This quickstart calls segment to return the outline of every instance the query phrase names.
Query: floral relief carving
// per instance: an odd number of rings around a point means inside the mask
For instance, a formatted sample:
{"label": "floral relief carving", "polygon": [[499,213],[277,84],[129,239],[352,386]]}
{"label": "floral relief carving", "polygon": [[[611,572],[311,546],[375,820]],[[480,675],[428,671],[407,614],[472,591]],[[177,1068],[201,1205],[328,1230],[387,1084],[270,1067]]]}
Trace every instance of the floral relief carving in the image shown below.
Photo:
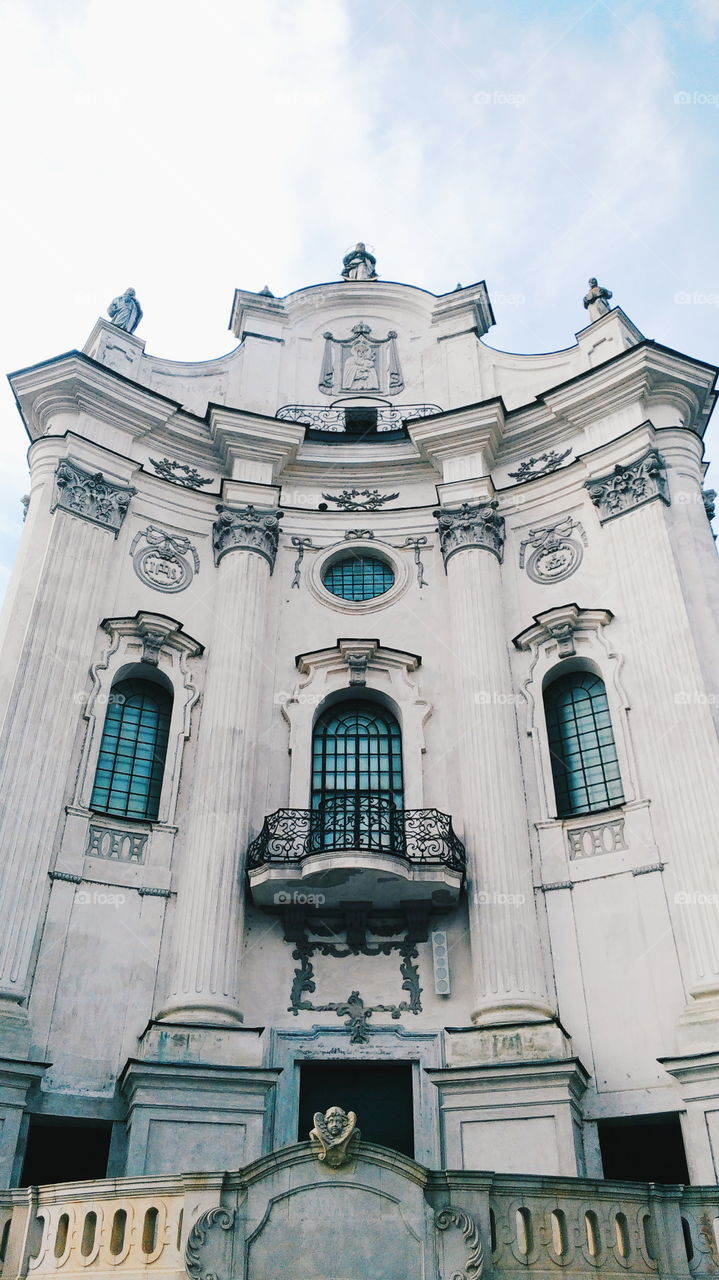
{"label": "floral relief carving", "polygon": [[598,509],[600,523],[605,522],[655,498],[659,498],[669,506],[670,502],[664,460],[656,449],[650,449],[629,465],[617,464],[610,474],[586,482],[586,487],[593,503]]}
{"label": "floral relief carving", "polygon": [[114,531],[116,536],[122,524],[136,489],[116,484],[105,479],[101,472],[89,473],[70,460],[62,460],[56,469],[55,492],[52,509],[58,508]]}

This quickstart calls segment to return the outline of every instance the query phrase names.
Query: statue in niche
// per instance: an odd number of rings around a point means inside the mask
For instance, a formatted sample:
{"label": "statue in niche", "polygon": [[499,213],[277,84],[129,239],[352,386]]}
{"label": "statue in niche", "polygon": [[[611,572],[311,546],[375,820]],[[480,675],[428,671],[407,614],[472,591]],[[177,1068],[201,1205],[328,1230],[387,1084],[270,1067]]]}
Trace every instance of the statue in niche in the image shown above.
{"label": "statue in niche", "polygon": [[377,280],[376,265],[376,258],[368,252],[363,242],[358,242],[354,249],[344,256],[342,275],[345,280]]}
{"label": "statue in niche", "polygon": [[377,346],[371,344],[364,336],[359,336],[352,345],[344,363],[342,389],[358,391],[369,390],[380,390],[377,364]]}
{"label": "statue in niche", "polygon": [[121,329],[132,334],[136,329],[142,317],[143,313],[133,288],[128,288],[123,294],[114,298],[108,306],[107,311],[112,323]]}
{"label": "statue in niche", "polygon": [[356,1126],[356,1114],[351,1110],[348,1114],[342,1107],[332,1106],[323,1114],[319,1112],[314,1114],[314,1126],[309,1135],[319,1161],[334,1169],[341,1167],[351,1159],[353,1153],[348,1153],[348,1147],[354,1138],[356,1144],[360,1138],[360,1131]]}
{"label": "statue in niche", "polygon": [[583,300],[584,307],[588,310],[590,322],[597,320],[610,311],[609,300],[613,297],[612,292],[598,284],[597,278],[591,277],[588,282],[590,287]]}

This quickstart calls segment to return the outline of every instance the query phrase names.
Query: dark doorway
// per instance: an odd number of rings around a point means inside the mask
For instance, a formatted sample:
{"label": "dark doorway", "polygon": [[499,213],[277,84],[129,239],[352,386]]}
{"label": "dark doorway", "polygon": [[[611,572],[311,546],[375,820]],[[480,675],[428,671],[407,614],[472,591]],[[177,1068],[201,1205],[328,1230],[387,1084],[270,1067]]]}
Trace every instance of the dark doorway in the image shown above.
{"label": "dark doorway", "polygon": [[41,1185],[81,1180],[101,1179],[106,1177],[112,1128],[112,1123],[39,1116],[30,1119],[24,1163],[20,1182],[21,1186]]}
{"label": "dark doorway", "polygon": [[378,412],[376,408],[368,407],[345,408],[345,429],[348,434],[361,437],[369,434],[374,435],[377,430]]}
{"label": "dark doorway", "polygon": [[600,1146],[605,1179],[687,1184],[689,1179],[679,1115],[672,1113],[600,1121],[598,1125]]}
{"label": "dark doorway", "polygon": [[408,1063],[344,1062],[301,1063],[298,1140],[306,1141],[312,1128],[315,1111],[325,1112],[332,1105],[356,1112],[362,1140],[382,1145],[414,1158],[414,1140],[412,1092],[412,1066]]}

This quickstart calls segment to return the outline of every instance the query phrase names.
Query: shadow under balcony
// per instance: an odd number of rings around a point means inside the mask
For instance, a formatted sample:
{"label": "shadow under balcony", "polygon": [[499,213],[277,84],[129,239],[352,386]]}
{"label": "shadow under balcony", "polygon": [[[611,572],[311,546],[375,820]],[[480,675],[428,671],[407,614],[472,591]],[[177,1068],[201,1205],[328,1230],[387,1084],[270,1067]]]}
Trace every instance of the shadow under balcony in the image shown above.
{"label": "shadow under balcony", "polygon": [[451,817],[433,808],[411,810],[397,809],[389,798],[355,793],[328,797],[315,809],[281,809],[268,816],[248,851],[247,869],[254,904],[271,910],[321,897],[316,904],[330,910],[350,901],[362,901],[383,909],[412,904],[443,911],[455,906],[462,889],[466,859],[464,846],[453,830]]}

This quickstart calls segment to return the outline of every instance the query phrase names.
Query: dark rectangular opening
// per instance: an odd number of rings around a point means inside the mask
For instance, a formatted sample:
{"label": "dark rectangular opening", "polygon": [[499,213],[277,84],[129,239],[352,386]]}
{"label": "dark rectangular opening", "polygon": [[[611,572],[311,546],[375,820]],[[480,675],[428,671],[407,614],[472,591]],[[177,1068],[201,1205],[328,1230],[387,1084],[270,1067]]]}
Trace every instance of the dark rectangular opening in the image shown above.
{"label": "dark rectangular opening", "polygon": [[349,407],[344,410],[345,416],[345,429],[347,433],[356,436],[363,436],[367,434],[374,434],[377,430],[378,412],[376,408],[364,407]]}
{"label": "dark rectangular opening", "polygon": [[598,1130],[604,1175],[605,1179],[687,1184],[689,1180],[684,1146],[679,1116],[675,1112],[599,1121]]}
{"label": "dark rectangular opening", "polygon": [[108,1122],[59,1117],[31,1116],[20,1185],[27,1186],[106,1178],[112,1125]]}
{"label": "dark rectangular opening", "polygon": [[333,1105],[356,1113],[362,1140],[385,1146],[414,1158],[414,1137],[411,1063],[357,1062],[333,1062],[303,1062],[300,1067],[300,1093],[298,1141],[306,1141],[314,1123],[314,1115],[317,1111],[324,1113]]}

